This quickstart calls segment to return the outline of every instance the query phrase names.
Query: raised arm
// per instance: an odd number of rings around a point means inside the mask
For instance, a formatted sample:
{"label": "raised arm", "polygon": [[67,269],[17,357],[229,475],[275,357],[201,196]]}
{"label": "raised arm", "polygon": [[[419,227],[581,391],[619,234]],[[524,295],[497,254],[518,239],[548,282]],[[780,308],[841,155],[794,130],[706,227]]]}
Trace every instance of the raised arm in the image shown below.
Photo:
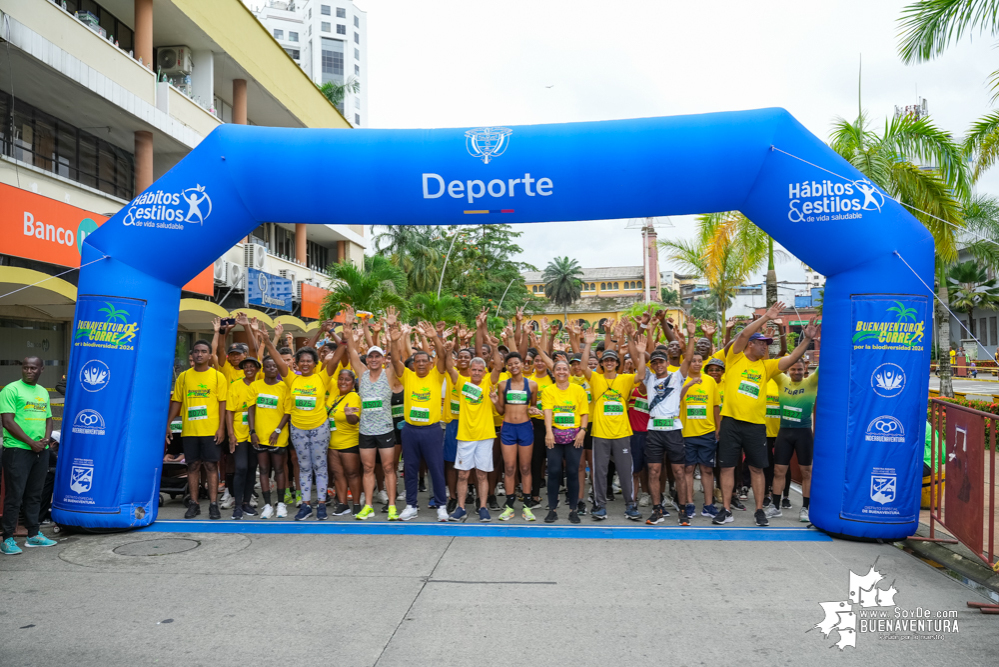
{"label": "raised arm", "polygon": [[265,346],[259,335],[260,327],[264,325],[258,321],[257,318],[252,318],[249,322],[249,326],[252,338],[256,344],[255,357],[258,361],[262,359]]}
{"label": "raised arm", "polygon": [[726,322],[724,338],[722,344],[723,347],[727,347],[732,340],[731,335],[736,323],[734,316]]}
{"label": "raised arm", "polygon": [[717,328],[714,322],[704,321],[701,324],[702,331],[710,344],[709,357],[715,350],[715,343],[714,338]]}
{"label": "raised arm", "polygon": [[392,366],[397,377],[401,379],[404,376],[405,368],[404,360],[409,356],[403,354],[401,342],[402,336],[402,332],[397,323],[393,321],[389,327],[388,333],[391,344],[390,348],[392,355]]}
{"label": "raised arm", "polygon": [[656,316],[660,323],[660,327],[667,342],[679,341],[673,329],[672,322],[672,318],[667,318],[667,312],[665,309],[658,312]]}
{"label": "raised arm", "polygon": [[221,319],[217,317],[213,319],[213,326],[214,332],[211,345],[212,355],[212,367],[221,371],[219,358],[216,353],[218,349],[219,339],[220,339]]}
{"label": "raised arm", "polygon": [[771,306],[761,317],[753,321],[742,330],[736,338],[731,349],[731,351],[737,354],[743,352],[752,335],[760,330],[767,321],[776,317],[782,311],[785,306],[783,302],[778,301]]}
{"label": "raised arm", "polygon": [[282,336],[284,332],[283,324],[279,322],[275,324],[273,342],[274,347],[277,347]]}
{"label": "raised arm", "polygon": [[784,372],[792,365],[799,360],[807,349],[810,342],[818,336],[820,331],[820,325],[816,325],[813,320],[804,328],[802,339],[793,351],[788,355],[783,357],[778,360],[778,367],[780,371]]}
{"label": "raised arm", "polygon": [[588,365],[588,361],[591,354],[591,349],[593,344],[596,340],[596,331],[594,327],[591,327],[584,332],[583,339],[583,349],[581,361],[582,371],[587,381],[591,379],[592,372]]}
{"label": "raised arm", "polygon": [[487,334],[487,326],[488,312],[485,306],[476,317],[475,345],[474,350],[474,356],[478,356],[485,341]]}
{"label": "raised arm", "polygon": [[347,307],[344,312],[343,339],[350,365],[357,376],[361,376],[366,368],[361,361],[354,342],[353,337],[350,333],[351,328],[354,322],[355,314],[352,307]]}
{"label": "raised arm", "polygon": [[686,317],[687,335],[687,344],[686,351],[682,359],[681,365],[679,370],[683,378],[688,377],[689,368],[695,347],[696,320],[692,317]]}
{"label": "raised arm", "polygon": [[[450,378],[452,384],[457,384],[458,380],[458,374],[454,366],[454,362],[452,357],[453,343],[449,341],[444,343],[445,356],[444,361],[445,371]],[[444,400],[448,400],[446,396]]]}
{"label": "raised arm", "polygon": [[267,352],[275,362],[278,368],[279,377],[284,378],[286,377],[289,371],[288,366],[282,358],[275,346],[274,342],[268,338],[265,331],[262,330],[257,333],[262,339],[262,341],[266,348]]}
{"label": "raised arm", "polygon": [[499,377],[504,364],[503,354],[499,352],[499,342],[496,338],[491,338],[490,343],[492,346],[493,360],[490,378],[491,383],[494,387],[499,380]]}
{"label": "raised arm", "polygon": [[633,326],[630,322],[626,322],[623,328],[623,333],[627,334],[628,340],[628,349],[635,367],[635,378],[636,382],[643,382],[647,371],[644,356],[640,356],[635,333]]}
{"label": "raised arm", "polygon": [[334,324],[332,320],[324,320],[314,334],[309,339],[306,344],[309,347],[315,348],[321,335],[327,333],[333,329]]}

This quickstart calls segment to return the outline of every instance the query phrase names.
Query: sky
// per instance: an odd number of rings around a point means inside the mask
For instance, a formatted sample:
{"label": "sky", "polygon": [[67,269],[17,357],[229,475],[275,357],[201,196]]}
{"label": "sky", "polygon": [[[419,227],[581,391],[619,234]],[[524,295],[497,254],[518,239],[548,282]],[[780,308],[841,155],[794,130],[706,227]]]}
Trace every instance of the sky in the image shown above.
{"label": "sky", "polygon": [[[375,128],[427,128],[533,124],[635,118],[783,106],[816,135],[826,140],[834,117],[856,118],[858,110],[858,66],[862,57],[862,103],[879,131],[896,107],[926,99],[936,125],[960,138],[974,120],[996,108],[989,103],[988,74],[999,66],[999,54],[988,37],[965,38],[931,63],[907,67],[897,55],[898,19],[907,2],[890,0],[728,1],[681,3],[668,0],[611,2],[539,0],[467,1],[355,0],[368,15],[368,68],[362,84],[368,86],[369,126]],[[542,268],[555,256],[569,255],[586,267],[642,264],[640,230],[624,230],[627,220],[523,224],[521,260]],[[692,216],[670,218],[659,237],[692,237],[694,221]],[[792,259],[777,266],[779,280],[803,280],[801,263]],[[979,192],[999,194],[999,168],[995,168],[979,182]],[[600,239],[600,243],[566,243],[565,239]],[[661,254],[662,268],[672,268]]]}

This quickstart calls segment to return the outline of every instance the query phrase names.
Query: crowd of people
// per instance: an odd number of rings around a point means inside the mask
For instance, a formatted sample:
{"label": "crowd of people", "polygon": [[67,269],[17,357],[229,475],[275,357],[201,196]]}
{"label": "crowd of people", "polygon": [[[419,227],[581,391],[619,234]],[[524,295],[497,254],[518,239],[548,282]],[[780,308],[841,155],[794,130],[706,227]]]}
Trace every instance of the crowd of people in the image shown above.
{"label": "crowd of people", "polygon": [[[701,515],[717,525],[731,524],[752,491],[755,524],[762,527],[791,507],[789,466],[795,453],[803,480],[800,521],[808,521],[817,373],[803,357],[820,328],[806,325],[795,348],[789,352],[777,318],[785,304],[777,303],[733,337],[734,320],[716,349],[714,324],[688,318],[683,332],[663,311],[611,322],[601,333],[575,325],[530,327],[520,311],[497,336],[488,331],[485,309],[472,328],[425,322],[407,325],[391,307],[381,318],[346,308],[340,332],[328,320],[300,347],[278,327],[272,334],[262,323],[239,314],[237,320],[250,344],[227,341],[235,325],[216,321],[214,340],[194,342],[189,368],[177,375],[170,400],[166,461],[184,461],[190,498],[185,518],[201,514],[200,497],[207,495],[211,520],[231,507],[233,520],[250,516],[326,520],[330,514],[364,520],[384,513],[389,521],[409,521],[420,515],[420,494],[430,488],[427,505],[439,521],[466,521],[470,508],[480,521],[521,519],[530,523],[542,509],[545,523],[558,522],[563,501],[568,521],[577,525],[587,513],[595,522],[608,518],[608,502],[622,495],[626,519],[642,521],[641,507],[652,506],[647,525],[662,525],[675,510],[679,525],[690,525],[697,512],[695,481],[701,480]],[[780,353],[771,359],[772,336],[763,330],[769,325],[779,340]],[[258,468],[262,507],[255,493]]]}

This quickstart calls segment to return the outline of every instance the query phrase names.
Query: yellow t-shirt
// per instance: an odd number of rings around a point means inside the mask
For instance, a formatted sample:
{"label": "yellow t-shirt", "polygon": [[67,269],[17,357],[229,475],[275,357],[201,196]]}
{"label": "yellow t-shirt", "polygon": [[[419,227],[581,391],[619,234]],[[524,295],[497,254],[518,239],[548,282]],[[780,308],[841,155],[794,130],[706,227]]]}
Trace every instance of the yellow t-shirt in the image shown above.
{"label": "yellow t-shirt", "polygon": [[227,412],[233,412],[233,423],[234,431],[237,442],[245,442],[250,440],[247,408],[252,404],[251,396],[252,392],[251,386],[246,384],[244,380],[240,380],[230,383],[228,391],[226,406]]}
{"label": "yellow t-shirt", "polygon": [[678,371],[680,368],[680,366],[676,366],[668,364],[667,369],[668,373],[672,373]]}
{"label": "yellow t-shirt", "polygon": [[[325,409],[326,397],[330,384],[330,379],[323,369],[306,377],[292,373],[288,374],[285,379],[290,391],[291,400],[290,423],[297,428],[307,430],[316,428],[322,425],[326,418]],[[333,388],[336,393],[335,382]]]}
{"label": "yellow t-shirt", "polygon": [[191,368],[182,372],[176,380],[171,400],[181,403],[181,418],[183,423],[181,435],[185,437],[198,437],[215,436],[220,424],[219,403],[227,400],[229,384],[225,375],[213,368],[200,372]]}
{"label": "yellow t-shirt", "polygon": [[[449,373],[444,373],[446,385],[443,396],[442,406],[441,421],[445,423],[449,423],[458,417],[460,409],[460,402],[459,393],[452,381]],[[459,377],[459,385],[469,376],[457,370]]]}
{"label": "yellow t-shirt", "polygon": [[777,437],[780,427],[780,388],[773,379],[769,379],[767,386],[766,413],[765,418],[768,439]]}
{"label": "yellow t-shirt", "polygon": [[[540,376],[533,376],[529,377],[525,376],[529,380],[533,380],[537,386],[536,406],[539,410],[543,410],[542,403],[542,395],[545,389],[553,385],[554,383],[550,376],[546,372]],[[532,416],[533,419],[543,420],[543,415]]]}
{"label": "yellow t-shirt", "polygon": [[459,378],[458,393],[461,402],[457,440],[466,441],[475,441],[495,438],[495,428],[491,406],[490,394],[492,387],[490,376],[486,374],[479,385],[475,385],[470,379]]}
{"label": "yellow t-shirt", "polygon": [[[250,387],[250,395],[251,403],[254,407],[254,424],[260,445],[265,446],[270,446],[270,436],[278,427],[284,415],[290,414],[291,409],[290,390],[285,382],[279,381],[274,384],[267,384],[265,380],[255,380]],[[275,446],[280,447],[288,446],[289,430],[286,426],[280,432]]]}
{"label": "yellow t-shirt", "polygon": [[[700,378],[702,383],[691,386],[680,405],[680,415],[683,426],[682,436],[687,437],[694,437],[714,433],[716,429],[714,414],[714,407],[720,405],[719,388],[713,378],[702,372]],[[690,386],[694,378],[688,378],[684,386]]]}
{"label": "yellow t-shirt", "polygon": [[633,434],[627,412],[626,406],[635,384],[635,374],[619,374],[609,381],[602,374],[592,373],[590,378],[594,400],[591,413],[593,422],[592,435],[597,438],[614,439],[629,437]]}
{"label": "yellow t-shirt", "polygon": [[750,423],[765,424],[767,396],[767,384],[772,377],[779,373],[778,359],[761,359],[754,362],[749,361],[744,352],[734,353],[730,351],[726,359],[726,372],[723,378],[726,391],[726,400],[722,407],[722,415]]}
{"label": "yellow t-shirt", "polygon": [[580,384],[574,383],[570,381],[568,387],[564,390],[553,384],[549,385],[542,393],[542,399],[543,411],[552,410],[552,424],[553,428],[565,430],[581,427],[581,417],[588,414],[589,408],[586,391]]}
{"label": "yellow t-shirt", "polygon": [[[221,371],[227,378],[230,384],[245,378],[245,374],[242,368],[232,366],[227,359],[222,362]],[[254,379],[259,380],[263,379],[263,374],[261,370],[258,370]]]}
{"label": "yellow t-shirt", "polygon": [[418,426],[424,426],[437,423],[441,420],[441,404],[444,378],[436,366],[432,366],[427,375],[421,379],[413,370],[406,368],[402,377],[402,381],[404,392],[404,416],[407,423]]}
{"label": "yellow t-shirt", "polygon": [[331,435],[329,449],[341,450],[356,446],[359,438],[359,423],[349,424],[345,411],[346,407],[354,407],[359,409],[356,416],[360,417],[361,400],[356,391],[351,391],[344,396],[331,396],[327,399],[326,406],[330,425]]}

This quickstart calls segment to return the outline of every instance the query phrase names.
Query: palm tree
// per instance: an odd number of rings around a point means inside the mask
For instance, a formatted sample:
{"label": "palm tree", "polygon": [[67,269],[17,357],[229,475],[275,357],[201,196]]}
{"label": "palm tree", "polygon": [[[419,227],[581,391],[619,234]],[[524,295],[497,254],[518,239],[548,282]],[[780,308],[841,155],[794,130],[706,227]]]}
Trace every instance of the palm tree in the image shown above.
{"label": "palm tree", "polygon": [[[945,267],[957,259],[956,229],[965,224],[960,201],[967,200],[970,187],[967,167],[961,148],[944,132],[935,127],[928,118],[903,116],[886,121],[884,132],[880,135],[870,129],[866,114],[861,111],[853,123],[840,118],[834,122],[830,145],[833,149],[891,197],[895,198],[933,234],[936,250],[936,283],[939,299],[936,312],[938,325],[937,340],[941,348],[948,349],[950,338],[949,316],[940,304],[949,303]],[[939,361],[941,396],[953,397],[949,355],[941,353]],[[913,160],[936,166],[928,169],[919,166]]]}
{"label": "palm tree", "polygon": [[388,305],[404,311],[406,304],[399,291],[405,286],[405,279],[401,272],[385,258],[380,256],[366,256],[364,270],[346,260],[331,265],[326,269],[331,278],[329,287],[330,293],[325,297],[320,316],[324,319],[331,318],[347,306],[351,306],[357,311],[368,311],[374,313],[382,313]]}
{"label": "palm tree", "polygon": [[985,268],[979,265],[974,261],[966,261],[952,265],[946,275],[951,288],[950,295],[950,304],[955,311],[962,312],[968,315],[970,332],[973,337],[977,337],[975,330],[975,319],[972,315],[974,310],[978,308],[993,310],[999,309],[999,282],[994,277],[990,279]]}
{"label": "palm tree", "polygon": [[457,297],[446,295],[439,297],[434,292],[424,292],[413,295],[410,299],[414,314],[424,321],[433,322],[443,321],[448,323],[452,323],[462,318],[461,301]]}
{"label": "palm tree", "polygon": [[335,105],[340,112],[343,113],[343,104],[347,93],[358,94],[360,91],[360,82],[353,76],[349,76],[343,84],[330,81],[324,83],[319,87],[320,91],[331,103]]}
{"label": "palm tree", "polygon": [[693,300],[691,304],[690,316],[698,320],[705,320],[716,321],[719,314],[713,297],[701,297]]}
{"label": "palm tree", "polygon": [[567,308],[580,298],[581,294],[582,282],[580,278],[583,274],[582,268],[578,264],[577,260],[566,257],[557,257],[548,264],[543,273],[542,278],[545,282],[544,289],[545,295],[551,303],[563,307],[565,323],[568,319]]}
{"label": "palm tree", "polygon": [[399,267],[405,275],[412,292],[425,292],[436,288],[440,264],[443,260],[443,252],[440,247],[440,235],[436,228],[410,225],[388,226],[387,231],[376,234],[373,238],[376,251],[389,254],[392,263]]}

